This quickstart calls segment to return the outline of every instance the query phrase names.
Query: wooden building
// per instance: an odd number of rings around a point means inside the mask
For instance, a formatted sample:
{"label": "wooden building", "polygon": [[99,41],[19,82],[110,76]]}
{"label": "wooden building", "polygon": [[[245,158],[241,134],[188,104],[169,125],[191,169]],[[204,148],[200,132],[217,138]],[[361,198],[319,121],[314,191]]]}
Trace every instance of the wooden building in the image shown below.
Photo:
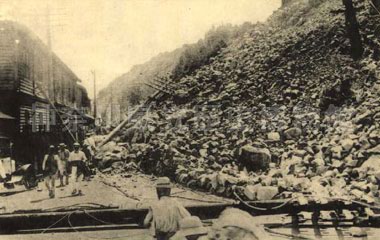
{"label": "wooden building", "polygon": [[38,166],[49,144],[57,144],[61,142],[71,143],[79,138],[83,133],[78,126],[78,122],[85,126],[92,122],[88,115],[91,105],[85,88],[80,85],[80,79],[32,32],[23,25],[10,21],[0,21],[0,139],[1,149],[6,149],[8,144],[12,144],[11,153],[18,163],[34,163]]}

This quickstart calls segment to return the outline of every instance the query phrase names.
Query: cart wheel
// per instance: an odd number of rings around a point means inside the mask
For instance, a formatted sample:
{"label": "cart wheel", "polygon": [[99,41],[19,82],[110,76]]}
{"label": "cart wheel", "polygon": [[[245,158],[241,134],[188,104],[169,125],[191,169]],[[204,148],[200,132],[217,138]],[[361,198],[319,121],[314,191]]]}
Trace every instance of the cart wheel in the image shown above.
{"label": "cart wheel", "polygon": [[30,185],[28,181],[24,179],[23,180],[22,182],[26,189],[30,189]]}
{"label": "cart wheel", "polygon": [[36,186],[37,186],[36,180],[32,178],[28,179],[23,179],[23,183],[26,189],[30,189]]}

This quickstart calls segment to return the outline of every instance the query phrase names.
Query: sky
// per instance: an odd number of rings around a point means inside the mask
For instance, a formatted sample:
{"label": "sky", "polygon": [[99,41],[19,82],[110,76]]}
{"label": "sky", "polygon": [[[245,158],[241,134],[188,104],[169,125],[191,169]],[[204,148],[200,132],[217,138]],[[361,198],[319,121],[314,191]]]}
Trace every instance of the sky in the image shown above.
{"label": "sky", "polygon": [[[279,8],[281,0],[0,0],[0,19],[15,20],[24,24],[34,32],[46,43],[47,37],[48,22],[50,22],[52,49],[73,71],[80,79],[89,92],[90,97],[94,96],[91,70],[95,70],[97,78],[97,90],[104,88],[115,78],[129,71],[133,65],[144,63],[159,53],[174,50],[182,45],[197,42],[211,27],[229,23],[234,24],[241,24],[247,21],[251,22],[264,21],[275,10]],[[49,11],[50,21],[46,19]]]}

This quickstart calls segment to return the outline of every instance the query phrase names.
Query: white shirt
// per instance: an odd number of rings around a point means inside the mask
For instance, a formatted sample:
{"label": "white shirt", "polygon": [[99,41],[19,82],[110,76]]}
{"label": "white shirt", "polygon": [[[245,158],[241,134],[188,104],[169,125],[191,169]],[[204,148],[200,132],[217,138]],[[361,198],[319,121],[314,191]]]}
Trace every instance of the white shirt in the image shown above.
{"label": "white shirt", "polygon": [[87,159],[83,151],[78,150],[78,152],[75,152],[75,150],[71,152],[68,160],[69,162],[76,161],[87,161]]}
{"label": "white shirt", "polygon": [[184,218],[191,216],[190,214],[179,202],[172,198],[164,196],[156,203],[152,205],[146,219],[153,219],[153,226],[156,230],[167,233],[171,232],[175,232],[179,230],[179,221]]}

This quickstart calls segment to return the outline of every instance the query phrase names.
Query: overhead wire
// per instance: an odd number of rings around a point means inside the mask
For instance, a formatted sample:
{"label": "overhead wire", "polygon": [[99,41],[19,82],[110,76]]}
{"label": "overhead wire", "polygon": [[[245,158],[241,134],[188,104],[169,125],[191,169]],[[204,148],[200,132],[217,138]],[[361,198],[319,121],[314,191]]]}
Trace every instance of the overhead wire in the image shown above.
{"label": "overhead wire", "polygon": [[48,96],[44,90],[42,86],[38,85],[40,84],[36,82],[36,88],[37,88],[41,91],[45,98],[47,100],[49,104],[57,114],[60,120],[66,129],[67,130],[74,141],[75,142],[79,140],[73,135],[73,134],[70,129],[64,122],[58,110],[55,106],[50,100]]}
{"label": "overhead wire", "polygon": [[263,208],[255,206],[254,206],[241,198],[236,192],[235,190],[233,193],[238,200],[245,205],[250,208],[254,210],[261,211],[277,210],[287,205],[296,198],[296,197],[289,199],[283,203],[277,206],[268,208]]}
{"label": "overhead wire", "polygon": [[72,223],[71,221],[71,217],[74,212],[73,212],[69,214],[67,218],[67,221],[71,229],[73,230],[82,236],[88,239],[118,239],[125,238],[127,239],[131,237],[140,236],[146,235],[146,233],[131,234],[127,235],[112,237],[102,237],[94,236],[82,233],[83,232],[78,231]]}
{"label": "overhead wire", "polygon": [[72,213],[69,213],[65,215],[57,221],[53,223],[53,224],[49,226],[40,233],[42,234],[44,233],[53,227],[67,217]]}
{"label": "overhead wire", "polygon": [[101,223],[115,225],[115,223],[110,222],[102,220],[92,215],[85,210],[82,211],[88,216],[97,221]]}

